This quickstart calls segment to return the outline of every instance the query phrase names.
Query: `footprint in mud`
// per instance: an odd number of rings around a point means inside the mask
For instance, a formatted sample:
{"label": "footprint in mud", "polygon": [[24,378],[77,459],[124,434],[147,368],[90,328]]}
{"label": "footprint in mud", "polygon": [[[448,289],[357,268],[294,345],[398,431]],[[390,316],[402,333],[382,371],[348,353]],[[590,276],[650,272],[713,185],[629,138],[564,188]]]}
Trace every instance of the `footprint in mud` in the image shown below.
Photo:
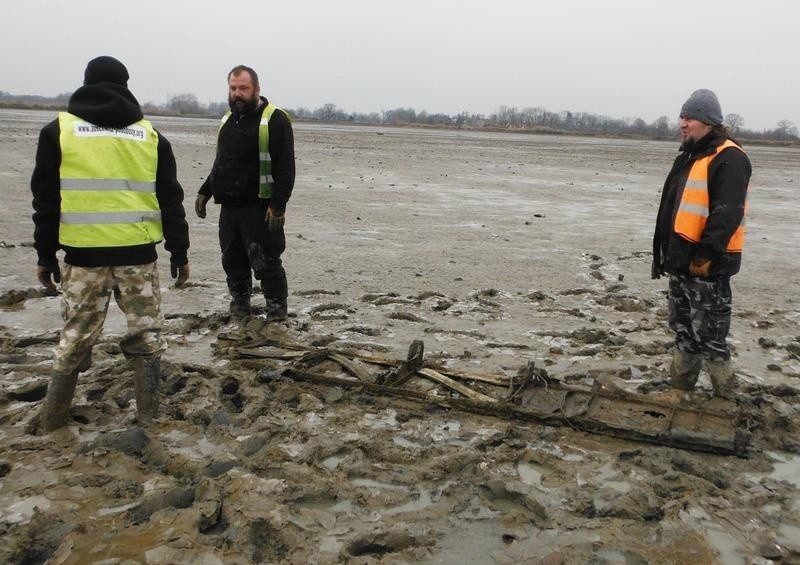
{"label": "footprint in mud", "polygon": [[401,530],[393,530],[395,531],[372,533],[364,534],[351,541],[346,547],[346,551],[351,557],[370,556],[380,556],[392,553],[396,553],[417,545],[417,540],[408,532]]}
{"label": "footprint in mud", "polygon": [[241,413],[243,409],[246,399],[240,389],[240,382],[236,378],[229,376],[224,379],[221,385],[220,394],[220,398],[224,407],[232,412]]}
{"label": "footprint in mud", "polygon": [[170,376],[164,385],[163,392],[168,396],[172,396],[184,390],[189,380],[188,376],[182,374],[177,376]]}
{"label": "footprint in mud", "polygon": [[36,402],[44,398],[47,390],[49,381],[45,379],[39,379],[28,383],[13,390],[9,390],[6,394],[8,398],[18,401],[25,402]]}
{"label": "footprint in mud", "polygon": [[275,562],[283,560],[287,556],[292,546],[286,541],[280,531],[263,518],[257,518],[249,524],[249,531],[248,540],[253,549],[251,557],[254,562]]}

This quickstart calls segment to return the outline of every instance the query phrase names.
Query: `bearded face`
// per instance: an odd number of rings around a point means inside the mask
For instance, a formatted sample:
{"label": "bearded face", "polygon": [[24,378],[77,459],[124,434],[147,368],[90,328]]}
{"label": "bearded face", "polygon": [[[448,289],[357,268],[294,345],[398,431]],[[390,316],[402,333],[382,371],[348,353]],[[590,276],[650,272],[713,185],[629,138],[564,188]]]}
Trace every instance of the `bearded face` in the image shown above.
{"label": "bearded face", "polygon": [[253,84],[252,78],[248,72],[242,71],[236,75],[232,75],[229,79],[229,91],[228,100],[230,108],[233,112],[246,113],[255,109],[258,104],[259,100],[260,89]]}

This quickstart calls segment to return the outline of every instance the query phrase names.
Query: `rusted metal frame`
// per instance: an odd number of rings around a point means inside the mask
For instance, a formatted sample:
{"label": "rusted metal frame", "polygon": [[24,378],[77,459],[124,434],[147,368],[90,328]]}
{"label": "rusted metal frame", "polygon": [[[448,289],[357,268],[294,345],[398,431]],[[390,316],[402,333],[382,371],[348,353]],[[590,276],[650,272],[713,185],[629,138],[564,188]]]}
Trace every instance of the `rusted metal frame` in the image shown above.
{"label": "rusted metal frame", "polygon": [[[701,419],[707,415],[723,418],[729,418],[727,414],[699,409],[689,406],[678,406],[666,403],[653,399],[642,399],[635,395],[609,391],[592,392],[593,388],[565,384],[555,380],[555,389],[567,392],[575,392],[583,394],[597,394],[602,397],[613,399],[622,399],[632,403],[661,408],[670,414],[665,431],[668,432],[671,428],[675,415],[680,411],[694,413]],[[310,353],[309,358],[315,358],[321,360],[329,359],[332,351],[346,359],[348,355],[337,352],[334,350],[310,348],[305,350]],[[370,358],[366,356],[351,355],[352,358],[374,363],[379,358]],[[433,369],[441,374],[452,378],[455,372],[449,370]],[[380,364],[389,364],[400,365],[401,361],[385,359]],[[258,368],[262,365],[244,360],[240,360],[247,366]],[[462,373],[454,376],[470,380],[478,380]],[[359,378],[366,373],[349,371]],[[303,364],[304,356],[296,359],[297,363]],[[489,383],[501,386],[496,380]]]}
{"label": "rusted metal frame", "polygon": [[[282,342],[270,339],[265,339],[250,343],[245,347],[232,347],[233,351],[239,354],[253,357],[282,359],[285,357],[281,356],[259,354],[257,348],[265,345],[297,351],[317,351],[317,348]],[[451,378],[481,382],[498,386],[506,386],[510,379],[506,377],[499,377],[495,375],[463,371],[435,366],[430,366],[436,371]],[[379,356],[355,353],[335,348],[323,348],[327,351],[372,364],[393,367],[397,367],[406,361]],[[297,358],[287,354],[287,359]]]}
{"label": "rusted metal frame", "polygon": [[417,371],[423,366],[424,356],[424,342],[420,340],[413,340],[409,347],[406,359],[395,369],[378,376],[377,383],[389,386],[398,386],[404,383],[416,374]]}
{"label": "rusted metal frame", "polygon": [[331,360],[337,363],[341,366],[348,372],[357,378],[362,381],[368,381],[371,379],[371,375],[366,370],[354,363],[354,361],[347,357],[338,353],[329,352],[328,357]]}
{"label": "rusted metal frame", "polygon": [[485,402],[493,403],[498,401],[496,398],[483,394],[468,387],[432,369],[426,368],[422,368],[417,371],[418,375],[424,376],[464,396],[473,400],[478,400]]}
{"label": "rusted metal frame", "polygon": [[543,414],[504,402],[487,403],[467,398],[448,398],[432,396],[424,393],[408,389],[330,376],[290,368],[283,371],[283,375],[296,380],[326,385],[335,385],[351,389],[361,389],[368,393],[401,398],[408,400],[429,403],[444,407],[485,415],[528,422],[536,422],[547,425],[561,425],[566,424],[578,430],[591,433],[598,433],[635,441],[657,444],[698,451],[729,455],[745,456],[747,443],[745,437],[738,434],[731,441],[708,437],[699,438],[681,433],[666,434],[662,433],[650,434],[639,432],[635,429],[614,427],[608,423],[586,417],[567,417],[562,402],[562,409],[557,416],[551,413]]}

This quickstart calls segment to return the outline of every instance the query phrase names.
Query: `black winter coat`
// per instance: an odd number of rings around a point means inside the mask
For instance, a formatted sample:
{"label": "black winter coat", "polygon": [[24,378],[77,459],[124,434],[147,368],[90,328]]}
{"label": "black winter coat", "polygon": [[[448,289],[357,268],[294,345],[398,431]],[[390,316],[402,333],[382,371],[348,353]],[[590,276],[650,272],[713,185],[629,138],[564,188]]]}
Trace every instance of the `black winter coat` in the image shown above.
{"label": "black winter coat", "polygon": [[[50,266],[56,263],[56,251],[62,247],[65,252],[64,262],[75,266],[88,267],[138,265],[154,262],[157,257],[156,244],[116,247],[79,248],[60,245],[58,241],[60,212],[60,179],[61,151],[59,142],[60,132],[58,119],[46,124],[40,133],[35,166],[31,181],[33,199],[34,245],[37,251],[39,266]],[[189,245],[188,226],[183,205],[183,190],[177,179],[176,164],[170,142],[158,133],[158,162],[156,178],[156,194],[161,212],[165,247],[171,254],[171,264],[178,266],[186,264]],[[122,128],[141,120],[143,116],[138,101],[127,88],[112,82],[81,86],[71,97],[68,104],[69,112],[95,125],[106,127]]]}
{"label": "black winter coat", "polygon": [[731,237],[740,224],[744,215],[747,191],[751,172],[751,165],[746,153],[736,148],[728,148],[719,153],[711,162],[708,174],[709,216],[699,242],[692,243],[674,232],[674,222],[685,184],[694,161],[713,153],[729,137],[711,132],[688,149],[682,147],[682,152],[676,159],[663,187],[653,241],[653,276],[665,273],[689,275],[689,265],[693,258],[711,260],[710,277],[732,276],[739,271],[741,263],[741,253],[727,252],[726,247]]}
{"label": "black winter coat", "polygon": [[[210,174],[198,192],[207,197],[214,196],[214,201],[224,206],[237,207],[255,205],[259,200],[259,181],[260,173],[258,137],[262,108],[268,101],[262,97],[263,104],[248,113],[233,112],[219,131],[216,156]],[[272,175],[274,180],[273,193],[269,201],[269,207],[279,215],[283,214],[293,189],[295,177],[295,163],[293,133],[290,120],[283,111],[274,111],[269,122],[269,149]]]}

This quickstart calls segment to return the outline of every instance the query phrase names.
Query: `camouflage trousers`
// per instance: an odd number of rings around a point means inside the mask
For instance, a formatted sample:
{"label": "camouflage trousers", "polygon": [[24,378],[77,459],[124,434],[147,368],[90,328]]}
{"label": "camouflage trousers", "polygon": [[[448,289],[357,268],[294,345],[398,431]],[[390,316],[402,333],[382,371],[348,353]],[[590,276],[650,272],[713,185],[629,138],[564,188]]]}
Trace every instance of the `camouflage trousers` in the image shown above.
{"label": "camouflage trousers", "polygon": [[66,374],[75,371],[99,338],[107,313],[112,293],[127,322],[127,333],[119,345],[126,358],[151,357],[162,352],[165,347],[161,334],[163,319],[158,271],[154,262],[143,265],[87,268],[65,264],[62,274],[62,316],[65,322],[55,354],[54,371]]}
{"label": "camouflage trousers", "polygon": [[669,275],[669,326],[676,334],[676,346],[681,351],[692,354],[700,354],[709,359],[721,359],[726,360],[730,358],[730,351],[726,339],[730,328],[732,296],[729,277],[722,277],[714,279],[706,279],[683,275]]}

